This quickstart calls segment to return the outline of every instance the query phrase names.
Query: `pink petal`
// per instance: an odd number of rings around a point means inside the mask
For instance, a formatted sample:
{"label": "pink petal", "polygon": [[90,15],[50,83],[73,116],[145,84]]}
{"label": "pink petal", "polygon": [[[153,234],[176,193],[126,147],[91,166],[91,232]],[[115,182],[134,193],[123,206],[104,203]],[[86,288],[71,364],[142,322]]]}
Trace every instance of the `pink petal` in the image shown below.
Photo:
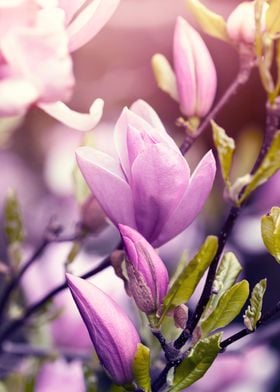
{"label": "pink petal", "polygon": [[69,38],[69,48],[71,52],[76,50],[88,42],[98,33],[111,17],[115,11],[118,5],[120,0],[93,0],[84,8],[82,10],[78,16],[71,22],[67,29],[68,34]]}
{"label": "pink petal", "polygon": [[118,304],[109,296],[89,282],[69,274],[67,274],[68,284],[74,299],[87,328],[98,356],[102,364],[116,383],[122,384],[129,383],[133,380],[132,367],[133,361],[140,338],[132,322]]}
{"label": "pink petal", "polygon": [[154,242],[154,246],[160,246],[170,240],[188,227],[201,211],[207,199],[212,188],[215,177],[216,169],[216,165],[214,157],[210,150],[202,159],[196,168],[190,179],[189,185],[183,197],[177,207],[169,218],[158,237]]}
{"label": "pink petal", "polygon": [[156,239],[163,226],[178,204],[187,188],[189,180],[189,168],[187,163],[180,153],[175,151],[162,143],[151,145],[138,155],[133,164],[131,172],[132,176],[131,186],[133,191],[136,221],[138,230],[151,244]]}
{"label": "pink petal", "polygon": [[65,11],[66,19],[66,25],[68,25],[71,20],[74,16],[79,10],[86,2],[88,0],[58,0],[59,7],[63,9]]}
{"label": "pink petal", "polygon": [[62,102],[58,102],[47,104],[42,103],[38,105],[44,111],[57,120],[61,122],[67,126],[81,131],[88,131],[93,129],[99,122],[102,116],[104,103],[102,99],[96,99],[91,106],[88,113],[82,113],[72,110]]}
{"label": "pink petal", "polygon": [[157,113],[156,112],[148,103],[143,100],[140,99],[136,101],[131,105],[130,110],[132,111],[143,119],[154,128],[154,132],[156,132],[156,138],[158,141],[165,142],[177,150],[177,146],[173,139],[169,136]]}
{"label": "pink petal", "polygon": [[0,116],[5,116],[24,115],[30,105],[35,102],[38,97],[38,92],[34,86],[27,81],[14,77],[12,78],[7,78],[0,81]]}
{"label": "pink petal", "polygon": [[174,65],[176,74],[182,112],[191,117],[195,115],[201,117],[205,116],[210,109],[214,100],[217,86],[217,78],[214,64],[210,54],[204,42],[198,32],[191,27],[183,18],[178,17],[175,29],[174,38]]}
{"label": "pink petal", "polygon": [[81,147],[76,150],[77,162],[84,177],[95,196],[105,212],[115,225],[122,223],[130,226],[135,227],[135,223],[132,196],[130,187],[125,180],[120,167],[118,163],[108,155],[92,148],[86,147]]}
{"label": "pink petal", "polygon": [[1,44],[1,48],[2,54],[9,65],[13,73],[19,74],[27,81],[33,84],[36,89],[40,91],[40,101],[46,103],[69,99],[74,83],[74,79],[72,71],[72,61],[68,51],[68,38],[64,26],[64,14],[62,10],[54,7],[50,7],[37,12],[36,25],[32,27],[27,26],[14,30],[13,34],[9,34],[2,39]]}

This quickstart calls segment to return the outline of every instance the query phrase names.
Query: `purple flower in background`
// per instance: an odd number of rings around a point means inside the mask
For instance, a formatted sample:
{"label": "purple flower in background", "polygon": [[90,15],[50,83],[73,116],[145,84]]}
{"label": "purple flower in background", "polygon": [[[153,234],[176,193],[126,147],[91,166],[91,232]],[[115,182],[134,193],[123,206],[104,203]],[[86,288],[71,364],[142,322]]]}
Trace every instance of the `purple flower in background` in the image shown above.
{"label": "purple flower in background", "polygon": [[60,391],[67,390],[67,392],[85,392],[86,388],[83,371],[82,363],[76,361],[68,363],[61,359],[54,362],[45,363],[41,368],[36,379],[35,388],[36,392],[41,392]]}
{"label": "purple flower in background", "polygon": [[136,329],[132,322],[116,302],[95,286],[87,281],[69,274],[67,274],[68,285],[81,315],[85,323],[99,359],[101,363],[115,382],[119,384],[124,384],[129,383],[133,380],[132,365],[140,339]]}
{"label": "purple flower in background", "polygon": [[163,262],[157,253],[149,243],[135,230],[125,225],[119,225],[119,229],[125,246],[126,256],[126,267],[129,281],[128,284],[129,290],[133,297],[139,309],[148,314],[156,313],[160,306],[168,288],[169,279],[167,270]]}
{"label": "purple flower in background", "polygon": [[204,117],[210,110],[215,97],[217,86],[217,78],[215,66],[211,56],[204,42],[198,32],[189,25],[189,23],[181,17],[178,16],[175,28],[173,42],[173,58],[174,72],[168,61],[163,55],[159,54],[154,55],[152,61],[154,71],[156,79],[160,88],[180,103],[180,107],[183,114],[189,117]]}
{"label": "purple flower in background", "polygon": [[188,227],[200,212],[206,201],[213,184],[216,170],[215,161],[212,152],[208,152],[200,162],[191,177],[189,166],[173,140],[167,133],[155,111],[145,101],[137,100],[130,109],[125,108],[115,126],[115,143],[118,156],[117,160],[104,153],[89,147],[82,147],[77,149],[77,160],[82,173],[95,196],[106,213],[115,225],[124,224],[136,229],[155,247],[161,246]]}
{"label": "purple flower in background", "polygon": [[79,113],[72,110],[63,103],[71,97],[75,83],[71,53],[85,44],[99,32],[112,15],[120,0],[95,0],[91,1],[81,0],[76,1],[62,0],[57,1],[45,0],[19,0],[1,2],[0,7],[0,108],[0,116],[24,115],[30,106],[36,104],[50,115],[69,126],[82,130],[92,129],[99,121],[102,115],[103,107],[103,101],[99,99],[95,100],[88,113]]}

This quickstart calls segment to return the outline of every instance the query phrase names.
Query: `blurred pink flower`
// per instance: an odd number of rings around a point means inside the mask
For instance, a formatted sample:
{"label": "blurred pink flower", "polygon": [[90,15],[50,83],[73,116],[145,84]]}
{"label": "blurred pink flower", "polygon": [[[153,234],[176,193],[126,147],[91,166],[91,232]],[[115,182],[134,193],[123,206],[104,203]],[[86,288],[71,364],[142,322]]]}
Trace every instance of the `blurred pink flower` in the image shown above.
{"label": "blurred pink flower", "polygon": [[67,392],[86,392],[86,387],[84,379],[83,368],[81,363],[77,361],[72,362],[68,363],[61,359],[60,359],[53,362],[44,363],[40,370],[36,379],[35,388],[36,392],[41,392],[60,391],[67,390]]}
{"label": "blurred pink flower", "polygon": [[173,140],[167,133],[157,114],[146,102],[139,100],[132,105],[131,110],[125,108],[115,126],[115,143],[118,155],[118,160],[100,151],[87,147],[78,148],[77,153],[78,164],[89,186],[106,213],[115,225],[121,223],[136,229],[155,247],[159,247],[187,228],[197,216],[203,207],[212,188],[216,170],[215,161],[212,152],[208,152],[202,159],[191,177],[189,166]]}
{"label": "blurred pink flower", "polygon": [[84,0],[71,1],[59,0],[10,0],[12,1],[0,1],[0,116],[24,115],[31,105],[36,104],[52,116],[67,125],[82,130],[88,130],[93,128],[99,121],[102,115],[103,107],[103,100],[97,99],[92,105],[88,114],[79,113],[71,110],[62,102],[70,98],[75,84],[70,53],[88,42],[103,27],[117,7],[119,0],[94,0],[88,3]]}
{"label": "blurred pink flower", "polygon": [[198,117],[204,117],[211,108],[215,97],[217,86],[217,78],[215,66],[211,56],[204,42],[198,32],[185,20],[178,16],[175,28],[173,43],[173,51],[174,73],[167,59],[162,54],[156,54],[153,58],[153,64],[154,72],[160,88],[166,92],[174,99],[179,101],[181,110],[183,114],[189,117],[197,116]]}

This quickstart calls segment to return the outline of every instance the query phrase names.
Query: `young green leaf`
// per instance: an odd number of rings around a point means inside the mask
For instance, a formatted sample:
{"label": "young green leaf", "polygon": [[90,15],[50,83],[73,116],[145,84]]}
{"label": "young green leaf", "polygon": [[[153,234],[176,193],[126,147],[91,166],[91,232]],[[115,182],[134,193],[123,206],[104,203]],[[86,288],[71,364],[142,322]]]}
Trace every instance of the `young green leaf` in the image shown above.
{"label": "young green leaf", "polygon": [[213,259],[217,251],[218,245],[218,240],[216,236],[208,236],[205,241],[202,245],[198,252],[190,262],[184,269],[180,274],[175,281],[164,299],[163,304],[163,310],[162,314],[161,319],[162,320],[166,313],[177,306],[182,304],[188,301],[193,293],[204,273],[209,266]]}
{"label": "young green leaf", "polygon": [[226,22],[222,16],[211,11],[198,0],[187,0],[186,3],[187,7],[194,16],[201,27],[205,33],[209,34],[209,35],[224,41],[228,42],[229,40],[226,27]]}
{"label": "young green leaf", "polygon": [[178,366],[176,370],[174,379],[173,384],[169,390],[168,388],[168,392],[177,392],[181,391],[191,385],[196,381],[202,377],[206,372],[214,361],[220,350],[221,332],[199,341],[194,347],[191,351],[190,355]]}
{"label": "young green leaf", "polygon": [[162,91],[170,95],[170,97],[177,101],[178,101],[178,95],[176,77],[172,68],[168,60],[163,55],[158,53],[152,57],[152,68],[157,85]]}
{"label": "young green leaf", "polygon": [[133,363],[133,373],[137,384],[143,391],[147,392],[151,392],[151,388],[150,369],[150,352],[149,348],[140,343],[139,342],[137,350]]}
{"label": "young green leaf", "polygon": [[232,287],[236,280],[242,270],[242,267],[236,256],[233,252],[226,252],[223,256],[217,271],[214,282],[213,287],[213,294],[212,294],[205,310],[203,314],[202,319],[206,319],[210,314],[216,307],[221,297],[226,291]]}
{"label": "young green leaf", "polygon": [[261,220],[261,229],[263,241],[267,249],[271,255],[275,258],[278,263],[280,263],[280,207],[273,207],[268,215],[263,216]]}
{"label": "young green leaf", "polygon": [[218,154],[222,172],[223,179],[228,187],[230,186],[230,181],[229,177],[231,169],[232,163],[233,154],[235,150],[235,144],[234,139],[230,138],[226,133],[224,129],[219,126],[213,121],[211,121],[213,133],[213,137],[215,145],[217,149]]}
{"label": "young green leaf", "polygon": [[250,182],[247,186],[240,199],[239,200],[239,204],[242,204],[247,197],[258,187],[264,183],[274,174],[280,169],[280,130],[275,135],[269,149],[260,166],[257,170],[252,177]]}
{"label": "young green leaf", "polygon": [[269,34],[274,35],[280,32],[280,4],[279,0],[270,0],[270,4],[268,9],[266,13],[266,29]]}
{"label": "young green leaf", "polygon": [[227,325],[239,314],[247,299],[249,294],[249,285],[247,281],[243,280],[233,286],[224,293],[221,297],[215,309],[208,318],[202,321],[200,327],[202,332],[202,336],[206,336],[211,332],[219,328],[225,327]]}
{"label": "young green leaf", "polygon": [[20,263],[21,259],[21,244],[24,239],[24,233],[23,224],[20,206],[16,193],[12,189],[8,193],[6,200],[4,208],[5,232],[8,244],[9,257],[11,265],[17,268]]}
{"label": "young green leaf", "polygon": [[266,279],[262,279],[259,283],[256,284],[252,292],[250,300],[250,304],[245,312],[244,319],[244,323],[247,329],[251,330],[251,331],[255,330],[256,326],[257,323],[261,316],[262,305],[263,303],[263,299],[266,289],[267,284],[267,280]]}

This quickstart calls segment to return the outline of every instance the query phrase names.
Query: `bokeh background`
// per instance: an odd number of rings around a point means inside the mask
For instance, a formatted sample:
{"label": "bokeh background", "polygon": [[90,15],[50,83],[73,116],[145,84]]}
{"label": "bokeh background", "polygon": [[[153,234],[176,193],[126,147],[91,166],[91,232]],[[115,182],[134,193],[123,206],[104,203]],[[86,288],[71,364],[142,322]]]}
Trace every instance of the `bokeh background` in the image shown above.
{"label": "bokeh background", "polygon": [[[93,137],[96,147],[106,151],[113,151],[112,133],[114,124],[124,106],[129,106],[135,99],[142,98],[155,108],[170,133],[179,145],[184,137],[183,131],[174,124],[179,115],[178,105],[156,87],[150,64],[151,56],[159,51],[172,60],[172,39],[176,16],[180,15],[195,23],[188,13],[183,0],[123,0],[108,25],[91,41],[73,55],[76,86],[70,105],[76,110],[87,111],[92,101],[99,96],[105,100],[104,116]],[[33,108],[9,134],[2,134],[0,157],[1,168],[0,187],[0,201],[1,209],[8,188],[15,188],[22,204],[27,236],[27,249],[31,249],[38,243],[51,216],[55,216],[66,228],[73,227],[78,218],[79,211],[73,195],[72,175],[75,149],[82,141],[83,135],[59,124],[38,109]],[[279,284],[280,268],[266,252],[261,241],[259,220],[271,207],[280,203],[279,175],[276,175],[269,183],[255,193],[241,215],[227,248],[236,251],[244,266],[244,275],[254,284],[264,277],[268,277],[268,287],[264,308],[268,308],[279,299]],[[279,391],[280,383],[276,374],[279,367],[279,336],[274,332],[266,337],[264,345],[253,352],[242,354],[242,345],[246,344],[246,339],[238,346],[239,356],[230,362],[220,360],[216,372],[212,371],[205,386],[202,382],[194,391],[203,392]],[[258,152],[265,120],[265,96],[256,71],[254,71],[247,85],[241,88],[231,101],[217,116],[216,121],[237,141],[238,149],[233,175],[243,174],[250,169]],[[200,218],[185,233],[160,250],[171,271],[178,261],[183,250],[192,255],[206,234],[218,233],[229,207],[222,197],[223,189],[221,178],[218,172],[214,191]],[[238,54],[233,47],[202,34],[214,59],[218,76],[218,90],[216,100],[221,96],[238,71]],[[117,241],[115,232],[109,226],[100,237],[92,239],[87,246],[84,257],[90,263],[98,261],[102,255],[109,251],[108,242]],[[206,151],[213,146],[209,128],[186,156],[192,168]],[[239,1],[204,0],[205,4],[226,17]],[[7,260],[3,230],[1,226],[0,259]],[[57,249],[47,260],[63,259],[63,252]],[[33,272],[32,288],[41,281],[40,273]],[[221,377],[221,385],[214,384],[215,377]],[[250,368],[244,370],[245,363],[253,363]],[[104,277],[101,283],[106,286]]]}

